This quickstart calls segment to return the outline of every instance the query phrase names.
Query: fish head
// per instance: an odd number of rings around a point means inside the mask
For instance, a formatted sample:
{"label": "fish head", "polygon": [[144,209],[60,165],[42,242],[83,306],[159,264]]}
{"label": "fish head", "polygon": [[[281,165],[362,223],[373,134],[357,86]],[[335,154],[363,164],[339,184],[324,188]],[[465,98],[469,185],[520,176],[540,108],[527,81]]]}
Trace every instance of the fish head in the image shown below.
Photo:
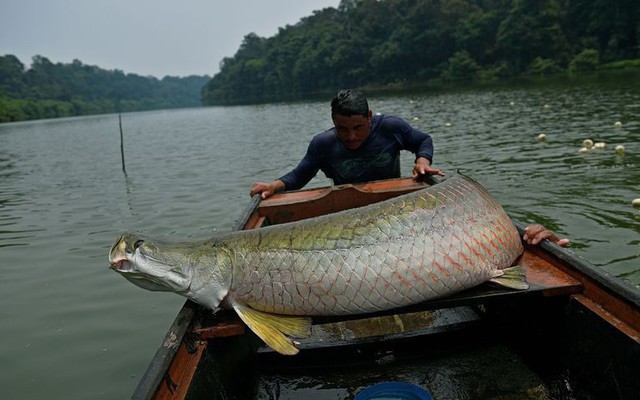
{"label": "fish head", "polygon": [[147,290],[174,292],[212,309],[218,308],[229,292],[232,279],[232,255],[228,248],[218,241],[212,240],[189,242],[172,242],[154,239],[131,233],[125,233],[118,238],[110,249],[109,256],[109,267],[134,284]]}
{"label": "fish head", "polygon": [[184,251],[178,246],[130,233],[126,233],[118,237],[110,250],[109,255],[110,268],[134,284],[147,290],[156,291],[166,291],[180,293],[185,293],[189,288],[191,281],[191,271],[185,257]]}

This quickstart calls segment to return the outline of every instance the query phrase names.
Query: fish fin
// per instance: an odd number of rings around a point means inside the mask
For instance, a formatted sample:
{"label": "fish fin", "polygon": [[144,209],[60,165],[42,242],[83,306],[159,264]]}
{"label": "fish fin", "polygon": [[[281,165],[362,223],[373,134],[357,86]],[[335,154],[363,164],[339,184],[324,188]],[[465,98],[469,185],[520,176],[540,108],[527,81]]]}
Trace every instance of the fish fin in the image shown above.
{"label": "fish fin", "polygon": [[520,290],[525,290],[530,287],[526,281],[526,275],[525,271],[522,267],[518,266],[514,266],[500,271],[491,279],[489,281],[502,286],[513,289]]}
{"label": "fish fin", "polygon": [[279,353],[286,355],[293,355],[297,354],[299,350],[295,347],[289,336],[296,337],[304,337],[309,336],[311,322],[311,318],[307,317],[287,316],[267,313],[255,310],[240,304],[234,304],[233,307],[237,314],[248,327],[269,346]]}

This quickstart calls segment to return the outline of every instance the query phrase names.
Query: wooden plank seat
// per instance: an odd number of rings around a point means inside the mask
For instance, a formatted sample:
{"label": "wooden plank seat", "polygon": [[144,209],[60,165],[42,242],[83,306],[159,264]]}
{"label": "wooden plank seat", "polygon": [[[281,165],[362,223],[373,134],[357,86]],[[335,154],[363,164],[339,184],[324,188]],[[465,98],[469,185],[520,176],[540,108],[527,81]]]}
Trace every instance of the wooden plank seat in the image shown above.
{"label": "wooden plank seat", "polygon": [[[502,288],[490,283],[444,298],[430,301],[403,308],[378,313],[332,317],[313,317],[312,336],[298,341],[300,349],[343,345],[359,341],[375,340],[376,337],[385,336],[387,340],[392,339],[397,336],[422,335],[460,329],[482,319],[471,307],[491,301],[510,302],[530,296],[550,297],[555,296],[565,296],[580,293],[582,286],[577,280],[557,269],[552,268],[548,261],[535,256],[529,252],[525,252],[516,262],[525,270],[527,282],[531,286],[526,290],[512,290]],[[244,333],[243,324],[238,320],[231,320],[221,325],[201,326],[195,332],[203,340],[219,337],[230,336]],[[267,346],[260,351],[271,352]]]}
{"label": "wooden plank seat", "polygon": [[[473,306],[489,302],[511,302],[533,296],[551,297],[556,296],[567,296],[581,292],[582,286],[577,280],[558,270],[550,267],[546,261],[525,252],[517,262],[525,271],[530,288],[526,290],[513,290],[501,288],[490,283],[444,298],[430,301],[411,306],[379,313],[340,317],[315,317],[312,329],[312,336],[299,341],[298,348],[303,349],[322,348],[370,342],[383,338],[387,341],[402,338],[435,334],[460,330],[481,322],[482,318]],[[260,352],[272,352],[268,347],[263,347]]]}

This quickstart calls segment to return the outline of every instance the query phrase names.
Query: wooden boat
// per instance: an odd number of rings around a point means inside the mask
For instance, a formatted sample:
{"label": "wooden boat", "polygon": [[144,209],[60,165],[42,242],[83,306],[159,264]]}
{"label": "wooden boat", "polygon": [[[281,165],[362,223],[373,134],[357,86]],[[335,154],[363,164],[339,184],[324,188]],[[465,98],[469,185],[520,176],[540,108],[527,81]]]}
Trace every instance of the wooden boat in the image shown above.
{"label": "wooden boat", "polygon": [[[530,290],[508,291],[487,284],[450,297],[386,313],[345,318],[315,318],[311,338],[300,341],[300,353],[295,356],[282,356],[270,350],[229,311],[212,312],[187,300],[132,396],[136,399],[236,399],[352,398],[378,382],[402,382],[425,388],[437,399],[640,399],[640,293],[634,288],[555,244],[545,241],[539,246],[527,246],[517,263],[526,269]],[[261,202],[255,198],[233,229],[255,229],[262,226],[298,220],[380,201],[421,188],[428,184],[403,178],[391,180],[282,193]]]}

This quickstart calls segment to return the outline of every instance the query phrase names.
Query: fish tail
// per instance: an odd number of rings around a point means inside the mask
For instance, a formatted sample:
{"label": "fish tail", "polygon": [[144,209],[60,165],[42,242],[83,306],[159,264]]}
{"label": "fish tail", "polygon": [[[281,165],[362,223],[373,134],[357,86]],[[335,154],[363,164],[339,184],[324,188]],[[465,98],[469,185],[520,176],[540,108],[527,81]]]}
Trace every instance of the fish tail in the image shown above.
{"label": "fish tail", "polygon": [[525,271],[522,267],[518,266],[514,266],[500,271],[491,279],[489,281],[502,286],[513,289],[518,290],[525,290],[530,287],[526,281],[526,275]]}
{"label": "fish tail", "polygon": [[309,336],[311,323],[311,317],[288,316],[271,314],[255,310],[249,307],[237,303],[232,305],[237,314],[248,327],[270,347],[281,354],[288,355],[296,355],[298,351],[290,337],[295,337],[300,338]]}

